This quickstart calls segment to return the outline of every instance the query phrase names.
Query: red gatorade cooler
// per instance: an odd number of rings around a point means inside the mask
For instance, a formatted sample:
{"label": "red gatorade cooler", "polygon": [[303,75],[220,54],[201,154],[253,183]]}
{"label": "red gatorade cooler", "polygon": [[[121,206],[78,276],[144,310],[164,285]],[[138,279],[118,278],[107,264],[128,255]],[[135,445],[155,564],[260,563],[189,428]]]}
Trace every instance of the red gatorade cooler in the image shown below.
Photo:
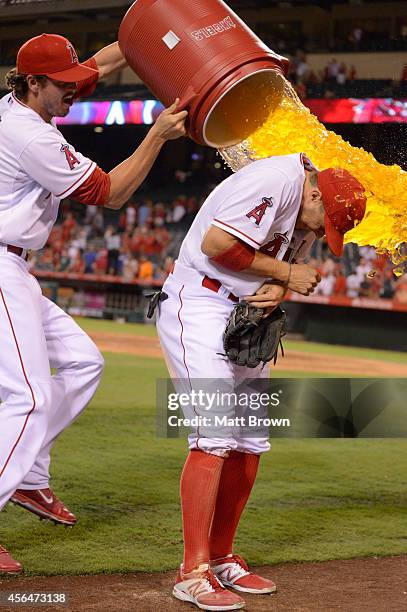
{"label": "red gatorade cooler", "polygon": [[120,47],[129,65],[164,105],[169,106],[178,96],[181,100],[181,106],[189,111],[188,127],[190,136],[199,143],[217,147],[229,146],[243,140],[266,120],[273,104],[281,96],[283,85],[282,75],[288,70],[288,60],[271,51],[222,0],[136,0],[124,17],[119,32]]}

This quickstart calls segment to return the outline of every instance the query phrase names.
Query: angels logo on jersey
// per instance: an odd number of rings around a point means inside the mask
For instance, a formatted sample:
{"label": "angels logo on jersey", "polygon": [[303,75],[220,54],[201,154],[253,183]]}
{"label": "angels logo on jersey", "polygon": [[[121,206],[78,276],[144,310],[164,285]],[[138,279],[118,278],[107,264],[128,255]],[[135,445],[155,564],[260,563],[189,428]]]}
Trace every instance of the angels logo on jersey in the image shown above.
{"label": "angels logo on jersey", "polygon": [[68,144],[62,144],[61,147],[61,152],[65,153],[66,160],[70,168],[70,170],[73,170],[76,164],[80,164],[80,162],[78,158],[70,151],[69,146]]}
{"label": "angels logo on jersey", "polygon": [[283,244],[288,244],[289,241],[287,235],[288,232],[281,233],[275,232],[272,240],[265,244],[260,248],[260,251],[274,258],[276,258]]}
{"label": "angels logo on jersey", "polygon": [[303,239],[299,245],[297,239],[293,236],[291,240],[290,244],[285,253],[283,257],[283,261],[289,262],[293,264],[296,263],[297,259],[302,256],[301,250],[308,244],[306,239]]}
{"label": "angels logo on jersey", "polygon": [[255,225],[259,226],[267,210],[267,208],[271,208],[273,206],[272,197],[263,197],[261,203],[247,213],[246,216],[253,221]]}

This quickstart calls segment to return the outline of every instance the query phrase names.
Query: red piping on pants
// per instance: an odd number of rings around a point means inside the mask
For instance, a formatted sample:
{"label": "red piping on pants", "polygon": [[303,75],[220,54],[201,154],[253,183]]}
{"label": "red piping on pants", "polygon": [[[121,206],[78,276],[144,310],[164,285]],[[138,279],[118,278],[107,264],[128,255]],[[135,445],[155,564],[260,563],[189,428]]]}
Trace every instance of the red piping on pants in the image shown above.
{"label": "red piping on pants", "polygon": [[[181,318],[181,311],[183,307],[182,295],[185,285],[183,285],[179,291],[180,307],[178,313],[178,319],[180,323],[181,327],[181,332],[180,339],[183,350],[183,360],[187,373],[190,386],[192,391],[192,387],[189,370],[186,361],[186,351],[185,346],[183,340],[183,335],[184,329],[183,324]],[[196,443],[197,448],[199,449],[199,436],[200,438],[199,429],[199,425],[197,428],[197,435],[198,437]],[[196,411],[194,406],[194,411],[197,416],[199,416]]]}
{"label": "red piping on pants", "polygon": [[9,322],[17,350],[23,374],[26,382],[29,388],[32,397],[33,405],[30,411],[27,415],[25,419],[24,424],[20,433],[12,448],[8,457],[3,467],[0,472],[0,478],[1,478],[24,432],[29,418],[36,406],[36,403],[34,393],[25,371],[24,365],[16,336],[10,315],[5,299],[2,289],[0,287],[0,293],[4,306]]}

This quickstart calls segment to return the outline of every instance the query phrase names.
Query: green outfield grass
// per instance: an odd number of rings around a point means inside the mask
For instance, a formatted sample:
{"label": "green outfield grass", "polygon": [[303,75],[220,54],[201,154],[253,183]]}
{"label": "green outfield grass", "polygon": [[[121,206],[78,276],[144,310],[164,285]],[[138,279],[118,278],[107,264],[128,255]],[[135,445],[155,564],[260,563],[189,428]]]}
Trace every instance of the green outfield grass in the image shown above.
{"label": "green outfield grass", "polygon": [[[154,403],[156,378],[167,376],[163,360],[106,353],[106,371],[98,393],[82,417],[65,432],[56,445],[53,456],[52,486],[79,518],[77,526],[70,530],[41,521],[24,510],[9,505],[1,516],[0,539],[25,566],[27,574],[77,574],[168,570],[176,567],[181,558],[182,544],[178,492],[179,477],[186,452],[184,439],[164,439],[156,437],[156,421]],[[407,468],[407,440],[298,440],[278,439],[273,444],[273,451],[262,459],[259,477],[239,531],[236,549],[252,563],[258,564],[400,554],[407,552],[407,494],[405,483]],[[100,329],[149,334],[155,333],[154,328],[91,321],[84,324],[87,329]]]}
{"label": "green outfield grass", "polygon": [[[373,349],[324,344],[311,342],[300,342],[284,340],[284,345],[287,350],[299,350],[311,353],[326,353],[330,355],[334,355],[365,358],[370,359],[377,359],[390,362],[407,363],[407,354],[402,352]],[[133,324],[127,324],[103,320],[78,318],[77,321],[87,332],[108,332],[118,334],[123,333],[146,337],[157,337],[156,329],[154,325]]]}

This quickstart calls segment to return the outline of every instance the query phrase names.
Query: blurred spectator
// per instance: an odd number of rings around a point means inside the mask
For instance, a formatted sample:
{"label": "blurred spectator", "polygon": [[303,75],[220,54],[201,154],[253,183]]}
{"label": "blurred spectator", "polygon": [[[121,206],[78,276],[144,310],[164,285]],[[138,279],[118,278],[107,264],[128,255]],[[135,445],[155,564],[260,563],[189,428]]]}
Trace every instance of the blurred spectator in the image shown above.
{"label": "blurred spectator", "polygon": [[125,226],[127,227],[129,226],[134,227],[134,226],[136,222],[137,215],[137,211],[135,206],[133,202],[130,202],[127,206],[125,212],[126,219]]}
{"label": "blurred spectator", "polygon": [[102,235],[103,231],[104,223],[104,216],[102,210],[98,207],[93,207],[91,208],[96,208],[96,211],[93,217],[92,228],[93,229],[95,234],[98,235]]}
{"label": "blurred spectator", "polygon": [[305,52],[299,49],[296,54],[295,58],[293,60],[295,68],[295,74],[297,81],[300,80],[304,82],[308,79],[311,71],[310,67],[307,61]]}
{"label": "blurred spectator", "polygon": [[125,254],[130,254],[132,250],[132,239],[133,233],[134,231],[132,226],[126,226],[125,230],[124,231],[121,235],[121,252]]}
{"label": "blurred spectator", "polygon": [[397,280],[394,298],[397,301],[404,304],[407,304],[407,274],[405,274]]}
{"label": "blurred spectator", "polygon": [[332,58],[328,63],[324,70],[324,79],[328,81],[333,81],[331,82],[337,81],[337,77],[340,69],[340,65],[338,61],[334,58]]}
{"label": "blurred spectator", "polygon": [[152,280],[154,271],[152,262],[148,260],[145,255],[141,255],[139,261],[138,279],[140,280],[147,281]]}
{"label": "blurred spectator", "polygon": [[164,224],[166,217],[166,212],[164,204],[162,202],[158,202],[154,207],[154,224],[157,226],[161,226]]}
{"label": "blurred spectator", "polygon": [[46,246],[43,252],[37,253],[37,257],[35,267],[40,270],[53,271],[53,252],[51,246]]}
{"label": "blurred spectator", "polygon": [[321,272],[321,281],[316,288],[315,293],[316,295],[320,294],[321,295],[328,296],[332,295],[335,284],[336,279],[333,272],[329,271],[330,272]]}
{"label": "blurred spectator", "polygon": [[71,260],[69,265],[67,269],[68,272],[76,274],[83,274],[85,271],[85,262],[82,256],[84,252],[80,249],[78,249],[75,255]]}
{"label": "blurred spectator", "polygon": [[131,282],[137,279],[138,275],[139,268],[139,264],[136,258],[132,256],[127,256],[124,261],[122,275],[124,280]]}
{"label": "blurred spectator", "polygon": [[155,254],[162,255],[168,246],[170,241],[170,235],[167,229],[164,226],[155,228]]}
{"label": "blurred spectator", "polygon": [[172,216],[170,217],[172,223],[178,223],[183,217],[186,213],[186,197],[184,196],[179,196],[177,200],[174,202],[173,207]]}
{"label": "blurred spectator", "polygon": [[351,298],[355,298],[359,296],[359,292],[361,284],[361,280],[360,278],[356,273],[356,271],[352,271],[352,273],[346,278],[346,282],[347,296]]}
{"label": "blurred spectator", "polygon": [[337,76],[336,78],[338,85],[343,85],[346,83],[347,77],[347,70],[346,66],[344,62],[341,62],[339,66]]}
{"label": "blurred spectator", "polygon": [[154,280],[158,281],[163,282],[165,281],[168,275],[164,268],[160,266],[157,266],[154,272]]}
{"label": "blurred spectator", "polygon": [[394,281],[394,277],[391,269],[389,269],[384,271],[382,282],[382,286],[379,290],[379,295],[384,298],[390,299],[394,297],[395,292]]}
{"label": "blurred spectator", "polygon": [[97,257],[97,250],[89,245],[89,246],[85,251],[83,256],[84,262],[84,272],[88,274],[92,274],[94,271],[94,267],[95,261]]}
{"label": "blurred spectator", "polygon": [[361,282],[363,282],[365,279],[367,275],[371,270],[371,264],[363,257],[361,257],[359,263],[356,267],[355,272]]}
{"label": "blurred spectator", "polygon": [[146,200],[139,206],[138,213],[138,225],[140,226],[144,226],[145,224],[149,219],[152,215],[153,203],[151,200]]}
{"label": "blurred spectator", "polygon": [[93,225],[93,221],[96,214],[98,210],[98,206],[88,205],[87,204],[84,222],[87,225]]}
{"label": "blurred spectator", "polygon": [[334,276],[335,274],[335,281],[332,294],[335,296],[345,296],[347,289],[346,283],[346,279],[342,265],[338,264],[335,269]]}
{"label": "blurred spectator", "polygon": [[148,231],[145,225],[143,228],[139,227],[136,227],[131,238],[131,252],[137,255],[143,250],[144,246],[144,238]]}
{"label": "blurred spectator", "polygon": [[68,212],[62,224],[62,238],[63,242],[65,242],[71,239],[73,233],[76,226],[77,225],[72,212]]}
{"label": "blurred spectator", "polygon": [[72,248],[85,250],[84,249],[86,248],[87,244],[87,236],[88,232],[86,228],[79,229],[79,228],[75,230],[74,230],[71,241],[71,244]]}
{"label": "blurred spectator", "polygon": [[94,274],[99,275],[103,275],[106,273],[107,265],[107,249],[101,249],[97,254],[95,260],[93,264],[93,268]]}
{"label": "blurred spectator", "polygon": [[109,225],[106,231],[104,236],[107,250],[107,257],[106,274],[117,275],[118,271],[118,262],[120,253],[121,241],[120,236],[113,225]]}

